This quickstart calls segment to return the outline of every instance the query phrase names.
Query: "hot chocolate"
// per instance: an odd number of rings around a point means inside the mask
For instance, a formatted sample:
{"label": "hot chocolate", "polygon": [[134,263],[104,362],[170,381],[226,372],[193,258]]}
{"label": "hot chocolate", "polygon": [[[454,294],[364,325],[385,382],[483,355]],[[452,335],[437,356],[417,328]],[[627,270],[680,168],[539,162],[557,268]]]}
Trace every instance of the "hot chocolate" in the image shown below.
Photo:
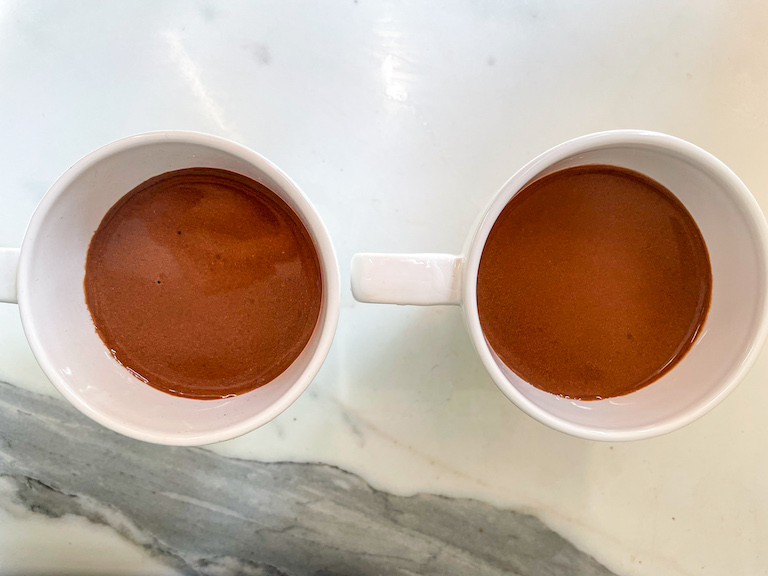
{"label": "hot chocolate", "polygon": [[531,183],[512,198],[495,223],[482,253],[477,282],[477,300],[480,322],[488,342],[500,359],[514,372],[537,388],[569,398],[589,400],[623,395],[642,388],[668,372],[689,351],[705,320],[711,298],[712,278],[707,248],[696,223],[680,201],[665,187],[640,173],[609,165],[585,165],[556,171]]}
{"label": "hot chocolate", "polygon": [[298,215],[271,190],[250,178],[221,169],[191,168],[158,175],[130,191],[107,213],[92,238],[87,255],[84,287],[88,307],[99,335],[119,362],[148,384],[167,393],[197,399],[212,399],[241,394],[272,381],[290,366],[309,342],[319,317],[323,295],[321,267],[313,240]]}

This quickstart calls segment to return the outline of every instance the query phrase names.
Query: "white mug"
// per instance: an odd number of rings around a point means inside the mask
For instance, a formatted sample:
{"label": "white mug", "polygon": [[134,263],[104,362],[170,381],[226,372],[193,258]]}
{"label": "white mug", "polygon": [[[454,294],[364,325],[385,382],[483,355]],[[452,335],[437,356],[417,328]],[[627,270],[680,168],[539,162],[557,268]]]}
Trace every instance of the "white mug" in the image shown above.
{"label": "white mug", "polygon": [[[320,369],[333,340],[339,314],[340,289],[338,265],[330,238],[318,213],[297,185],[271,162],[246,147],[218,137],[192,132],[170,131],[136,135],[108,144],[80,160],[60,177],[41,200],[32,217],[20,249],[0,249],[0,302],[18,302],[23,327],[34,355],[53,384],[76,408],[108,428],[137,439],[168,445],[200,445],[227,440],[253,430],[276,417],[301,395]],[[299,215],[313,239],[321,263],[323,286],[323,302],[317,326],[306,348],[288,369],[273,381],[244,395],[218,400],[195,400],[169,395],[143,383],[118,364],[96,333],[84,296],[85,259],[90,241],[106,212],[128,191],[150,178],[168,171],[194,167],[222,168],[250,177],[271,189]]]}
{"label": "white mug", "polygon": [[[504,394],[529,415],[555,429],[587,439],[614,441],[648,438],[673,431],[697,419],[721,402],[741,381],[754,362],[768,333],[768,226],[755,199],[737,176],[718,159],[692,144],[664,134],[632,130],[619,130],[592,134],[570,140],[543,153],[519,170],[498,192],[470,234],[463,255],[429,254],[355,254],[351,267],[351,282],[354,298],[363,302],[426,305],[461,304],[471,339],[487,371]],[[501,361],[488,344],[479,321],[476,291],[478,268],[483,248],[495,221],[510,199],[530,182],[542,176],[567,167],[596,163],[622,166],[645,174],[670,189],[691,214],[701,230],[710,254],[713,279],[711,305],[703,330],[682,360],[659,380],[628,395],[593,401],[567,399],[541,390],[520,378]]]}

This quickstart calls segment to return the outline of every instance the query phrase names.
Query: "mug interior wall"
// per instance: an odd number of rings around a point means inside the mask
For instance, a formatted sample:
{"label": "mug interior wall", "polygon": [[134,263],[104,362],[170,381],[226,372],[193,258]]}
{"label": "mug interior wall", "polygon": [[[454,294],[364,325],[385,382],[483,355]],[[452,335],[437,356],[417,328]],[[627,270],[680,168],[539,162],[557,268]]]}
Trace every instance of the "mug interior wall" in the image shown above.
{"label": "mug interior wall", "polygon": [[[35,351],[51,379],[79,407],[95,419],[138,437],[148,434],[193,440],[223,428],[237,426],[274,408],[273,404],[283,397],[306,368],[316,350],[327,310],[325,305],[313,337],[304,351],[288,370],[271,383],[239,397],[207,401],[183,399],[160,392],[140,381],[118,364],[97,335],[84,299],[83,280],[88,245],[105,212],[123,195],[148,178],[167,171],[191,167],[215,167],[234,171],[259,181],[281,196],[306,222],[306,214],[272,177],[237,155],[197,143],[178,141],[163,141],[129,147],[100,160],[83,171],[69,183],[66,193],[43,199],[50,204],[36,230],[26,236],[24,250],[34,255],[28,261],[27,283],[19,301],[30,313],[33,333],[38,345]],[[326,281],[324,299],[330,293]]]}
{"label": "mug interior wall", "polygon": [[670,189],[688,209],[700,228],[710,255],[713,277],[712,302],[704,327],[692,348],[679,364],[659,380],[636,392],[624,396],[595,401],[580,401],[562,398],[535,388],[517,376],[491,351],[496,364],[511,383],[529,400],[543,410],[569,423],[605,432],[649,429],[689,412],[701,409],[724,393],[723,386],[740,368],[749,353],[760,324],[766,291],[764,257],[755,226],[744,205],[722,190],[726,185],[717,173],[685,157],[654,147],[635,146],[606,147],[569,157],[553,165],[530,180],[566,167],[595,163],[618,165],[644,173]]}

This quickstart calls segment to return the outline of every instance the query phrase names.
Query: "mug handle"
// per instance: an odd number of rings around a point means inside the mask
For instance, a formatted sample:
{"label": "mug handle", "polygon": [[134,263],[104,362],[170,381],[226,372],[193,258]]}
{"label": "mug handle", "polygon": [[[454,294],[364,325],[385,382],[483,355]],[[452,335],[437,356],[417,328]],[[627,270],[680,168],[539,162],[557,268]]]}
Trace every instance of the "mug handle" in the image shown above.
{"label": "mug handle", "polygon": [[17,289],[16,284],[18,263],[19,261],[20,249],[16,248],[0,248],[0,302],[13,303],[17,303]]}
{"label": "mug handle", "polygon": [[408,305],[459,305],[461,301],[461,285],[463,257],[454,255],[429,253],[415,254],[386,254],[360,253],[353,256],[350,269],[352,293],[355,299],[360,302]]}

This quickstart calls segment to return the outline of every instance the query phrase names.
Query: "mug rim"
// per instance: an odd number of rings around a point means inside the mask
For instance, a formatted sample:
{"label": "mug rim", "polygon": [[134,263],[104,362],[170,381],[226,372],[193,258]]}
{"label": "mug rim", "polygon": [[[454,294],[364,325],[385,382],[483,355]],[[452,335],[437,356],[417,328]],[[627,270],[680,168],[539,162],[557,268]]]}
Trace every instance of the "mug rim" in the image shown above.
{"label": "mug rim", "polygon": [[598,132],[577,137],[561,143],[540,154],[526,164],[504,183],[494,196],[474,229],[465,252],[462,282],[462,306],[472,342],[486,369],[500,390],[518,407],[530,416],[556,430],[585,439],[607,441],[629,441],[659,436],[679,429],[703,416],[725,399],[743,379],[754,364],[768,336],[768,294],[763,293],[758,327],[741,364],[730,370],[716,393],[708,401],[687,410],[676,416],[653,425],[619,430],[605,430],[571,422],[554,415],[536,404],[522,393],[503,373],[495,361],[480,325],[476,293],[477,275],[482,252],[491,230],[501,212],[510,200],[535,176],[559,161],[590,150],[624,145],[650,147],[669,153],[674,153],[707,168],[720,177],[724,184],[723,189],[739,202],[752,224],[752,232],[762,252],[762,259],[764,266],[768,257],[768,225],[758,203],[746,186],[730,168],[712,154],[689,142],[667,134],[645,130],[624,129]]}
{"label": "mug rim", "polygon": [[[326,358],[335,336],[340,310],[340,274],[335,250],[325,224],[314,206],[298,185],[285,173],[266,157],[243,145],[225,138],[195,131],[167,130],[141,133],[121,138],[100,147],[80,159],[63,173],[51,186],[41,200],[32,215],[21,244],[17,277],[17,297],[23,330],[38,363],[55,388],[79,411],[107,428],[135,439],[158,444],[181,446],[198,446],[232,439],[254,430],[275,418],[297,400],[315,378]],[[298,206],[305,226],[311,231],[322,266],[325,287],[323,316],[316,328],[319,333],[316,349],[303,372],[279,398],[257,414],[240,422],[193,436],[162,433],[117,421],[95,409],[62,381],[46,351],[37,329],[35,313],[27,299],[27,293],[37,238],[41,234],[44,217],[62,194],[66,193],[75,179],[103,159],[130,149],[161,142],[174,143],[192,143],[223,151],[248,162],[273,179]]]}

